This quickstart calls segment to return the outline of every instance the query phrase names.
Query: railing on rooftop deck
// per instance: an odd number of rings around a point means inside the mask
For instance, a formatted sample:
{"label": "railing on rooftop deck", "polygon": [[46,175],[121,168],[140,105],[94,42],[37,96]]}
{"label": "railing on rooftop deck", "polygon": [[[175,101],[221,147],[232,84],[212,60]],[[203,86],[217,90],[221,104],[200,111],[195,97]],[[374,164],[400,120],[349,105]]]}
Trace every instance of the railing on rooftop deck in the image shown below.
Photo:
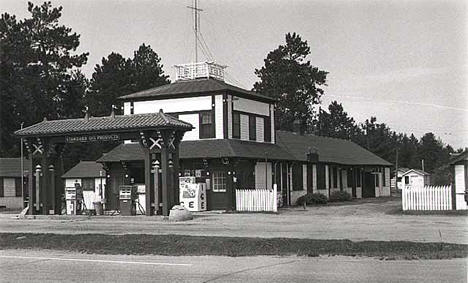
{"label": "railing on rooftop deck", "polygon": [[225,81],[224,80],[224,69],[227,67],[211,62],[199,62],[197,63],[181,64],[173,66],[176,68],[176,80],[187,80],[201,78],[213,78]]}
{"label": "railing on rooftop deck", "polygon": [[236,189],[236,211],[261,212],[277,212],[277,186],[274,184],[273,189]]}

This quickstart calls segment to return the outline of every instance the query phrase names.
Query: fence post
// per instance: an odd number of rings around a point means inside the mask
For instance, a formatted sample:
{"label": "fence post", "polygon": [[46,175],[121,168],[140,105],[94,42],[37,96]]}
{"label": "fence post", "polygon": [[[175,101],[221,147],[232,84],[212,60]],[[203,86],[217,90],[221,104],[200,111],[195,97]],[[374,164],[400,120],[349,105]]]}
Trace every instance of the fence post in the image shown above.
{"label": "fence post", "polygon": [[277,212],[277,184],[274,184],[273,189],[273,211],[276,212]]}

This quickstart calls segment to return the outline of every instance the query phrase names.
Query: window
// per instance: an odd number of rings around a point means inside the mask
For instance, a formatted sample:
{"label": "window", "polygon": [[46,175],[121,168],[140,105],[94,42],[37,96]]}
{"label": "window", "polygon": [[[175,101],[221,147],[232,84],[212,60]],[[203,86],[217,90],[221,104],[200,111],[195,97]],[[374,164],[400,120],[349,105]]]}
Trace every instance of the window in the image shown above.
{"label": "window", "polygon": [[409,184],[409,176],[405,176],[405,184]]}
{"label": "window", "polygon": [[293,191],[302,191],[303,189],[303,171],[302,164],[298,163],[294,163],[292,167],[293,188]]}
{"label": "window", "polygon": [[82,181],[82,190],[85,191],[94,191],[95,189],[95,182],[94,178],[83,178]]}
{"label": "window", "polygon": [[0,178],[0,197],[4,197],[4,179],[2,178]]}
{"label": "window", "polygon": [[233,130],[232,137],[235,138],[240,139],[240,113],[234,112],[233,113],[233,122],[232,120],[233,126]]}
{"label": "window", "polygon": [[349,187],[353,187],[353,170],[351,169],[347,169],[347,186]]}
{"label": "window", "polygon": [[212,188],[213,192],[226,192],[226,175],[224,171],[214,171],[212,174],[213,179],[213,183]]}
{"label": "window", "polygon": [[333,184],[332,188],[337,188],[338,186],[338,172],[337,167],[333,167],[332,174],[333,172]]}
{"label": "window", "polygon": [[214,138],[214,129],[212,113],[210,112],[201,112],[199,117],[200,121],[200,139],[209,138]]}
{"label": "window", "polygon": [[255,141],[256,141],[256,116],[252,115],[249,115],[249,139]]}
{"label": "window", "polygon": [[375,175],[375,185],[376,187],[380,187],[380,174],[378,173],[376,174]]}
{"label": "window", "polygon": [[265,117],[264,120],[264,141],[267,142],[271,142],[271,123],[270,121],[271,119],[267,117]]}

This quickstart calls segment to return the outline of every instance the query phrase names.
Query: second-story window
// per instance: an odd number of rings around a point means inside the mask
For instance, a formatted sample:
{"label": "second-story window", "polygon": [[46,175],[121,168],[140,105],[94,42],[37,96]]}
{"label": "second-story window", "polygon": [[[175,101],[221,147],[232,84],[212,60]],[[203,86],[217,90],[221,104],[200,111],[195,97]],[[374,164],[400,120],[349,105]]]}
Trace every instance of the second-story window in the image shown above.
{"label": "second-story window", "polygon": [[232,119],[233,127],[232,131],[233,129],[232,137],[235,138],[240,139],[240,113],[234,112],[233,113],[233,121]]}
{"label": "second-story window", "polygon": [[201,112],[200,115],[200,139],[209,138],[214,138],[214,129],[212,113],[210,112]]}
{"label": "second-story window", "polygon": [[256,141],[256,116],[252,115],[249,115],[249,139],[255,141]]}

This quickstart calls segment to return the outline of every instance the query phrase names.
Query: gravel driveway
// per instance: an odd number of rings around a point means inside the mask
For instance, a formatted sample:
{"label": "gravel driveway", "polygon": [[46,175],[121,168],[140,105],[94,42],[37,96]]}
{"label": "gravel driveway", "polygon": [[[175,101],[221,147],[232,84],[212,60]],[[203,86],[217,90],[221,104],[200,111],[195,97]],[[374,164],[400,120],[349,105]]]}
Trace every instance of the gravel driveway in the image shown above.
{"label": "gravel driveway", "polygon": [[186,222],[169,222],[158,216],[151,217],[139,216],[97,216],[89,218],[85,216],[39,216],[34,219],[15,219],[15,214],[0,214],[0,231],[5,232],[27,232],[72,234],[85,233],[124,234],[128,233],[149,234],[178,234],[208,236],[283,237],[321,239],[349,239],[355,241],[373,240],[384,241],[392,241],[399,240],[423,242],[444,242],[468,244],[468,217],[461,215],[403,215],[398,212],[400,205],[400,199],[369,199],[357,201],[344,205],[334,205],[315,207],[309,207],[305,210],[301,207],[281,209],[278,214],[250,213],[222,213],[212,212],[196,213],[194,220]]}

